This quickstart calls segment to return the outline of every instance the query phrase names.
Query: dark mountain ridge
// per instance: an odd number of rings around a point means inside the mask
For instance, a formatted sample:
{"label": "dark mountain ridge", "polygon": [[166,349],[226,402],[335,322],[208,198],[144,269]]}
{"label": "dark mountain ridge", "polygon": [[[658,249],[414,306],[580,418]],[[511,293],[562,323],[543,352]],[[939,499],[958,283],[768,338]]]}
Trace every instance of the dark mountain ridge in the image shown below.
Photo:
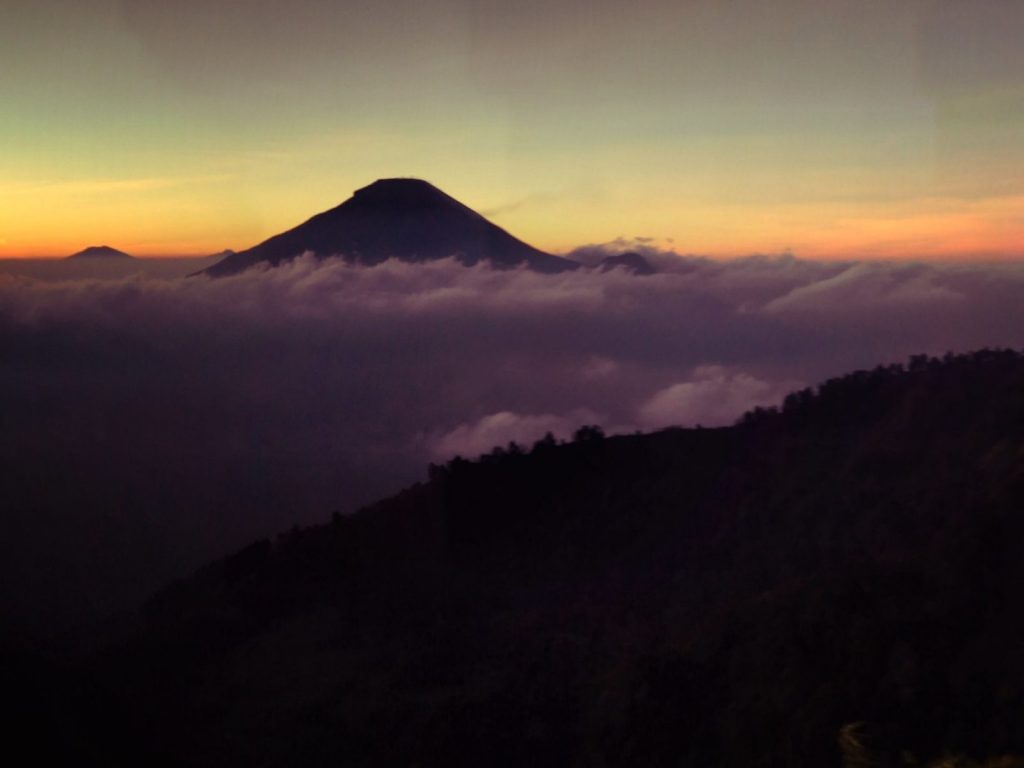
{"label": "dark mountain ridge", "polygon": [[[1011,351],[986,351],[861,371],[791,395],[780,409],[756,409],[735,426],[605,438],[597,428],[582,428],[570,444],[544,439],[528,450],[512,444],[472,462],[458,458],[430,469],[430,480],[349,517],[259,542],[160,592],[130,626],[102,643],[74,690],[98,689],[111,709],[86,730],[101,748],[129,761],[153,751],[175,765],[422,765],[769,766],[820,765],[849,765],[922,765],[947,753],[991,756],[1024,751],[1024,614],[1018,608],[1024,581],[1024,356]],[[103,736],[115,715],[124,711],[139,742]]]}
{"label": "dark mountain ridge", "polygon": [[335,208],[319,214],[293,229],[270,238],[257,246],[228,256],[202,272],[212,276],[221,276],[240,272],[256,264],[264,263],[274,266],[309,251],[319,257],[339,256],[358,264],[371,265],[393,258],[415,263],[452,257],[469,266],[485,260],[497,267],[506,268],[524,265],[537,271],[553,273],[578,268],[577,262],[545,253],[517,239],[426,181],[408,178],[379,180],[356,191],[351,198]]}

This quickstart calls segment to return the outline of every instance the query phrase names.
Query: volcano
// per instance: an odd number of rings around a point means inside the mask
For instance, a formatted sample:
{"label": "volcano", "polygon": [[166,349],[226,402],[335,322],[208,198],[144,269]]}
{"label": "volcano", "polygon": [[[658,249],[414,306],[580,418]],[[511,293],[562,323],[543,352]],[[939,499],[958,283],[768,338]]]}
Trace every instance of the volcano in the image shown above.
{"label": "volcano", "polygon": [[68,259],[82,259],[125,260],[135,258],[128,254],[106,245],[99,246],[90,246],[65,258]]}
{"label": "volcano", "polygon": [[337,256],[353,263],[372,265],[394,258],[410,262],[423,262],[452,257],[469,266],[486,261],[496,268],[526,267],[540,272],[553,273],[579,268],[578,262],[543,252],[521,241],[426,181],[409,178],[381,179],[358,190],[345,202],[251,248],[228,256],[201,273],[216,277],[237,273],[255,265],[265,263],[274,266],[307,252],[322,258]]}

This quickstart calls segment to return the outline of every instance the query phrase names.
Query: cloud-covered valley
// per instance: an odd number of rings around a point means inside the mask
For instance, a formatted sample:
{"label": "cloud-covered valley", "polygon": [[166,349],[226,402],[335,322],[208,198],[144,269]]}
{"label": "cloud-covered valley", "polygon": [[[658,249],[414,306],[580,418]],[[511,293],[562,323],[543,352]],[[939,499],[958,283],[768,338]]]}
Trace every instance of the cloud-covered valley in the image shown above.
{"label": "cloud-covered valley", "polygon": [[4,525],[0,577],[15,585],[3,611],[43,624],[98,614],[253,538],[350,510],[423,477],[427,463],[480,452],[512,440],[527,444],[550,431],[563,438],[583,424],[600,424],[609,432],[645,431],[675,424],[726,425],[752,406],[777,404],[788,391],[853,369],[904,360],[910,354],[1024,345],[1024,267],[1013,264],[983,266],[810,262],[786,256],[716,261],[648,252],[661,271],[641,278],[622,270],[580,270],[554,275],[463,266],[453,260],[416,264],[390,261],[370,268],[305,256],[283,266],[226,277],[39,280],[0,274],[0,454]]}

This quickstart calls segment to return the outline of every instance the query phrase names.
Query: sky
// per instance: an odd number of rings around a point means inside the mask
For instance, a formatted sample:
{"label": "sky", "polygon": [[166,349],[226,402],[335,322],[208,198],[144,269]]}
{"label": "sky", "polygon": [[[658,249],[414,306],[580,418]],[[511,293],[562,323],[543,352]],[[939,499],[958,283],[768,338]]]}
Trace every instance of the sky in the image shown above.
{"label": "sky", "polygon": [[384,176],[424,177],[526,241],[551,252],[641,235],[680,253],[720,256],[791,252],[806,258],[1009,259],[1024,253],[1024,5],[1015,0],[658,0],[630,4],[600,0],[455,0],[371,2],[310,0],[0,0],[0,257],[66,255],[87,245],[107,243],[139,255],[203,254],[246,248],[348,198],[353,190]]}

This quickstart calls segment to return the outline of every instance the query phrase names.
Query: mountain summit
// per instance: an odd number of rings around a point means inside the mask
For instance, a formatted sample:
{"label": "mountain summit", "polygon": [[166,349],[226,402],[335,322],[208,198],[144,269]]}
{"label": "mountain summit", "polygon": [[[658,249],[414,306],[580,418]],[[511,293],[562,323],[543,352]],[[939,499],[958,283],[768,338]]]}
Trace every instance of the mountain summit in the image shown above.
{"label": "mountain summit", "polygon": [[233,274],[259,263],[277,264],[309,251],[319,257],[340,256],[351,262],[370,265],[394,258],[412,262],[424,262],[453,256],[468,266],[486,260],[499,269],[525,265],[534,270],[551,273],[574,269],[579,266],[576,262],[545,253],[519,240],[426,181],[409,178],[381,179],[356,191],[349,200],[251,248],[229,256],[202,272],[214,276]]}

